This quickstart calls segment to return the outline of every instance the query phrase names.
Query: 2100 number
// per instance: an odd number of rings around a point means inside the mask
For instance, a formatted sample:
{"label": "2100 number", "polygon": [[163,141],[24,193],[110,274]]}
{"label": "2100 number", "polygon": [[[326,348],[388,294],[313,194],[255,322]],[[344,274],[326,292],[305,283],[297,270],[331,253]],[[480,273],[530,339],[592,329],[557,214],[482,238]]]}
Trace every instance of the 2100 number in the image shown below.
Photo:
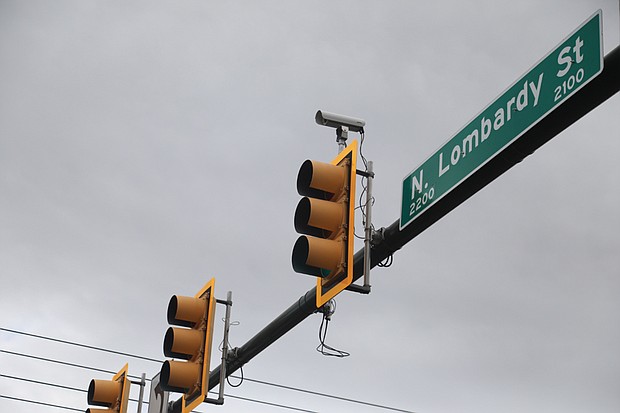
{"label": "2100 number", "polygon": [[574,88],[576,84],[578,84],[582,82],[584,78],[584,69],[580,68],[575,75],[571,75],[567,80],[563,81],[561,85],[557,86],[554,91],[555,95],[554,102],[558,101],[560,99]]}

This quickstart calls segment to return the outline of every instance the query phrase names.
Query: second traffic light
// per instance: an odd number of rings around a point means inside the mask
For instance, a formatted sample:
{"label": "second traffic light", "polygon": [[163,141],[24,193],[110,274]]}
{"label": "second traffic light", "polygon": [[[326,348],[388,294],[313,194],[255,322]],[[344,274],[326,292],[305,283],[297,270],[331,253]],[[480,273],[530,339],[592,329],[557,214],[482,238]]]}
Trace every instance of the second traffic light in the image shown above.
{"label": "second traffic light", "polygon": [[354,141],[329,164],[315,161],[307,160],[302,164],[297,177],[297,189],[299,194],[303,196],[296,209],[294,219],[296,231],[302,234],[295,243],[292,255],[292,266],[295,271],[317,277],[316,304],[318,309],[353,282],[354,215],[357,149],[357,141]]}
{"label": "second traffic light", "polygon": [[169,324],[189,328],[182,328],[170,327],[166,333],[163,347],[165,356],[181,359],[188,361],[169,360],[165,361],[162,367],[160,376],[161,386],[164,390],[183,393],[181,409],[183,413],[189,412],[204,401],[208,391],[209,371],[216,298],[214,292],[214,277],[193,297],[180,296],[176,295],[171,298],[168,307],[167,316]]}

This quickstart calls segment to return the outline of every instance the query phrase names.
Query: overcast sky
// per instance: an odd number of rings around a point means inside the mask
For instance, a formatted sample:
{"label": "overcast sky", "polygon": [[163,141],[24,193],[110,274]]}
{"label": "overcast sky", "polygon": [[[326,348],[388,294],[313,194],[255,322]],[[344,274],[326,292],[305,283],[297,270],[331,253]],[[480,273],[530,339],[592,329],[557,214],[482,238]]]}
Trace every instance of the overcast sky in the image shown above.
{"label": "overcast sky", "polygon": [[[294,182],[304,159],[330,161],[337,153],[334,131],[313,123],[318,108],[361,118],[367,122],[364,155],[375,162],[373,225],[380,229],[399,218],[402,179],[598,9],[602,9],[605,53],[620,43],[618,0],[564,1],[342,1],[0,1],[0,327],[163,360],[162,343],[167,326],[165,309],[172,294],[193,295],[213,276],[218,298],[233,292],[231,344],[240,347],[314,285],[314,278],[293,272],[289,259],[296,237],[292,219],[299,196]],[[423,413],[460,412],[620,412],[620,174],[620,98],[616,95],[468,200],[397,252],[392,267],[373,269],[371,295],[340,294],[326,342],[352,354],[343,360],[317,354],[319,315],[311,316],[244,367],[245,377]],[[155,376],[161,364],[0,331],[0,374],[87,390],[90,378],[110,379],[108,374],[17,356],[8,351],[116,371],[128,362],[131,375]],[[227,394],[321,412],[377,412],[383,410],[247,382]],[[0,377],[0,395],[86,409],[86,393]],[[200,412],[287,411],[227,397],[224,406],[201,405]],[[0,412],[37,413],[64,410],[0,398]],[[216,343],[220,341],[224,308],[217,306]],[[214,351],[213,368],[221,356]]]}

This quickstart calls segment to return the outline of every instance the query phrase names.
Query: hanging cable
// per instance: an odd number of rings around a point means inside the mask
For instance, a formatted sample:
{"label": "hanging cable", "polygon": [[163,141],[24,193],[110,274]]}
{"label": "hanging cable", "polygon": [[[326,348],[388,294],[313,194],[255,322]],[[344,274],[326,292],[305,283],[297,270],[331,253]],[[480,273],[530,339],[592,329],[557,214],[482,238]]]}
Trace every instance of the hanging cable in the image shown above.
{"label": "hanging cable", "polygon": [[236,384],[232,384],[230,381],[230,377],[232,376],[228,376],[227,375],[226,380],[230,387],[234,388],[238,388],[239,387],[243,384],[244,380],[243,366],[242,365],[239,369],[240,373],[239,382]]}
{"label": "hanging cable", "polygon": [[[366,205],[368,201],[364,199],[367,191],[367,183],[369,178],[366,176],[362,176],[360,182],[362,189],[360,192],[358,206],[354,209],[360,209],[362,216],[362,228],[365,228],[366,222]],[[365,134],[363,130],[360,133],[360,146],[359,151],[360,157],[364,165],[364,172],[368,173],[368,162],[366,158],[363,153],[363,146],[365,139]],[[356,234],[355,235],[356,238],[364,240],[366,236],[360,236]],[[375,198],[371,197],[370,201],[372,206],[374,206]],[[371,223],[371,228],[374,232],[374,228]]]}
{"label": "hanging cable", "polygon": [[390,254],[386,259],[376,265],[380,267],[386,268],[391,266],[393,262],[393,254]]}
{"label": "hanging cable", "polygon": [[329,356],[341,358],[349,356],[351,354],[345,351],[336,349],[326,344],[325,341],[327,334],[329,322],[336,309],[336,301],[332,299],[325,304],[319,311],[323,312],[322,313],[322,319],[318,335],[320,344],[317,346],[316,350],[320,353],[325,356]]}

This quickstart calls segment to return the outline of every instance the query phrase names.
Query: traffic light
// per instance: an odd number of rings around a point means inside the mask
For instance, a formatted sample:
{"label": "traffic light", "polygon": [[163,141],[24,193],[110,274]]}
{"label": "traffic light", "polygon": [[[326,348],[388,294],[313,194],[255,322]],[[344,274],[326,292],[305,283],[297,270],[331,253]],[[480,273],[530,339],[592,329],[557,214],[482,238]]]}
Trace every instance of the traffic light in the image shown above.
{"label": "traffic light", "polygon": [[86,409],[86,413],[126,413],[128,404],[130,382],[128,378],[128,364],[126,364],[119,372],[115,374],[112,380],[99,380],[93,379],[90,383],[87,394],[87,400],[89,405],[93,405],[107,407],[103,409],[95,408],[90,408]]}
{"label": "traffic light", "polygon": [[182,413],[187,413],[203,402],[208,390],[209,370],[216,300],[214,292],[215,279],[213,278],[193,297],[180,296],[176,295],[171,298],[168,306],[167,315],[169,323],[183,328],[170,327],[165,334],[163,347],[165,356],[180,359],[187,361],[169,360],[165,361],[162,367],[160,376],[161,386],[164,390],[183,393],[182,402]]}
{"label": "traffic light", "polygon": [[354,213],[356,173],[357,141],[354,141],[329,164],[315,161],[307,160],[302,164],[297,177],[297,189],[299,194],[304,196],[297,205],[294,221],[296,231],[302,234],[295,243],[292,255],[292,266],[295,271],[317,277],[316,304],[318,309],[353,282]]}

